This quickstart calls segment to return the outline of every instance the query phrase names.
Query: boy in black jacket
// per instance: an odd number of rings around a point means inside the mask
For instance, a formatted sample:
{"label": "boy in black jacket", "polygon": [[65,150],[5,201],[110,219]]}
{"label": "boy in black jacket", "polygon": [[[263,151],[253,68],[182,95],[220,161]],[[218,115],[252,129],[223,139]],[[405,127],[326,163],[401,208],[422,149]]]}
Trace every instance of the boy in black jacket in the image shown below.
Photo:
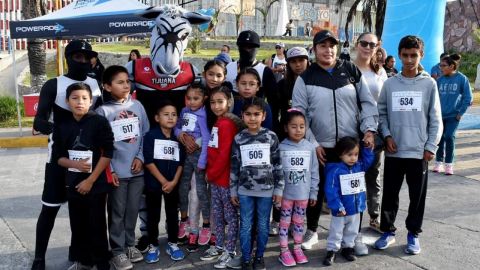
{"label": "boy in black jacket", "polygon": [[70,252],[70,257],[75,263],[68,269],[74,269],[96,265],[98,270],[110,269],[109,261],[110,257],[108,246],[106,220],[106,202],[107,194],[111,189],[105,171],[113,155],[113,134],[109,123],[105,118],[89,110],[92,100],[92,92],[88,84],[82,83],[74,83],[66,89],[66,99],[74,117],[55,126],[53,135],[55,143],[53,147],[54,160],[58,160],[59,165],[68,169],[66,176],[67,197],[69,205],[70,224],[72,233]]}

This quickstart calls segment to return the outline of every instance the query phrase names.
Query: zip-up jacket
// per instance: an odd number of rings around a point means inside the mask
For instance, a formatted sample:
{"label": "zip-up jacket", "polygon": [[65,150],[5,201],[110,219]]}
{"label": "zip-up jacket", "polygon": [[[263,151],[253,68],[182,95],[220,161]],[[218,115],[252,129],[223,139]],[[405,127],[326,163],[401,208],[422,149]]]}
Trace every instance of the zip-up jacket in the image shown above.
{"label": "zip-up jacket", "polygon": [[325,194],[328,206],[331,210],[332,216],[337,216],[340,211],[344,210],[348,216],[363,212],[366,207],[366,195],[365,191],[356,194],[348,195],[342,195],[340,180],[340,176],[367,171],[373,163],[374,159],[374,154],[370,148],[362,147],[361,155],[359,156],[360,160],[351,167],[343,162],[333,163],[326,163],[326,171]]}
{"label": "zip-up jacket", "polygon": [[242,121],[235,115],[231,113],[226,113],[225,115],[219,118],[213,127],[207,152],[207,158],[206,177],[208,182],[222,187],[229,188],[230,184],[230,171],[232,143],[236,134],[245,127]]}
{"label": "zip-up jacket", "polygon": [[[108,121],[103,117],[90,110],[79,122],[72,117],[70,121],[66,121],[61,123],[55,123],[54,131],[53,135],[55,143],[53,147],[53,157],[56,163],[61,157],[70,158],[68,150],[87,151],[92,151],[92,170],[95,168],[101,157],[112,158],[114,147],[114,140],[112,131]],[[95,194],[111,191],[111,186],[107,182],[107,178],[104,170],[99,176],[92,186],[90,193]],[[68,170],[66,176],[66,185],[71,189],[75,189],[75,186],[88,177],[90,173],[79,172],[75,172]]]}
{"label": "zip-up jacket", "polygon": [[385,82],[378,101],[379,121],[380,130],[384,137],[392,136],[398,149],[396,153],[391,153],[385,152],[385,155],[390,157],[422,159],[425,150],[432,153],[436,153],[443,129],[440,104],[436,81],[425,72],[423,72],[412,78],[405,77],[400,73],[390,78]]}
{"label": "zip-up jacket", "polygon": [[[376,132],[378,119],[378,114],[375,102],[371,94],[367,84],[360,71],[353,63],[337,59],[336,63],[331,73],[325,70],[315,63],[308,67],[306,71],[299,76],[296,81],[294,87],[292,101],[292,107],[297,108],[305,113],[309,127],[306,133],[313,133],[313,136],[307,134],[307,138],[316,145],[328,148],[333,148],[339,139],[346,136],[359,138],[358,129],[358,125],[360,120],[360,130],[364,133],[368,131]],[[357,102],[357,90],[362,109],[360,114]],[[356,83],[356,88],[352,83]]]}
{"label": "zip-up jacket", "polygon": [[[120,140],[119,134],[113,134],[116,136],[115,145],[114,143],[115,149],[111,163],[112,172],[115,172],[119,178],[128,178],[145,174],[143,170],[137,174],[132,174],[131,167],[133,161],[136,157],[143,162],[144,161],[143,152],[143,137],[149,129],[149,122],[144,108],[139,101],[133,99],[129,96],[123,103],[118,101],[112,100],[97,108],[96,112],[100,115],[104,116],[112,125],[120,127],[112,131],[114,132],[123,133],[134,130],[133,124],[136,124],[138,129],[138,134],[134,137],[126,139]],[[119,121],[123,121],[130,118],[137,118],[138,121],[131,123],[126,123],[122,126],[118,126]]]}

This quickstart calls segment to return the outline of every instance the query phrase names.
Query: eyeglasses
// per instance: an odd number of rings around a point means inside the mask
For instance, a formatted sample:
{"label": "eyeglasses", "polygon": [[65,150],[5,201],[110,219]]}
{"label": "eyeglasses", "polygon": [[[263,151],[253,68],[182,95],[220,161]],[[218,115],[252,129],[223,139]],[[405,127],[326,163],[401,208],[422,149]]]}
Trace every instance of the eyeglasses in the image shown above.
{"label": "eyeglasses", "polygon": [[369,42],[362,40],[358,42],[362,47],[366,48],[368,46],[372,49],[376,48],[378,44],[373,42]]}

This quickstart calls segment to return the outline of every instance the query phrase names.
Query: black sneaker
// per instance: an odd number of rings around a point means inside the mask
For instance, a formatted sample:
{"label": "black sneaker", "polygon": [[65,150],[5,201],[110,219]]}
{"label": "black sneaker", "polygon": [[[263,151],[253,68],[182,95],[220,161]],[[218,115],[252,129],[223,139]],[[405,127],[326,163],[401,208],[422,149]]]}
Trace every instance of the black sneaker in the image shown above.
{"label": "black sneaker", "polygon": [[34,261],[33,261],[31,270],[45,270],[45,259],[34,259]]}
{"label": "black sneaker", "polygon": [[334,262],[336,258],[336,252],[334,251],[327,251],[326,257],[325,258],[323,262],[323,265],[327,266],[331,266]]}
{"label": "black sneaker", "polygon": [[262,257],[258,258],[255,258],[253,264],[253,270],[266,270],[265,264],[264,262],[264,258]]}
{"label": "black sneaker", "polygon": [[341,251],[342,256],[348,261],[354,261],[358,258],[356,258],[354,248],[343,248]]}
{"label": "black sneaker", "polygon": [[244,270],[253,270],[252,265],[250,262],[242,262],[242,264],[241,269]]}
{"label": "black sneaker", "polygon": [[188,244],[186,248],[188,252],[193,253],[198,251],[198,242],[197,244],[198,235],[191,233],[189,235],[189,239]]}
{"label": "black sneaker", "polygon": [[142,254],[147,252],[149,247],[149,243],[148,236],[144,235],[142,235],[139,239],[136,246],[135,244],[135,246]]}

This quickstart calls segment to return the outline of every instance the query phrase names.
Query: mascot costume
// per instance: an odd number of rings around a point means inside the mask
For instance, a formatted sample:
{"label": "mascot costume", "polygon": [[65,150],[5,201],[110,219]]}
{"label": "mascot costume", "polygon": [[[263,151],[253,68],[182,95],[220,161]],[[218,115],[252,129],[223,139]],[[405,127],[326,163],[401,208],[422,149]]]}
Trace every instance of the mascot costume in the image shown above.
{"label": "mascot costume", "polygon": [[174,103],[179,113],[184,106],[184,97],[187,87],[197,79],[200,81],[200,77],[196,77],[197,71],[193,65],[187,62],[183,61],[183,55],[188,43],[188,38],[192,31],[192,25],[210,22],[211,17],[195,12],[190,12],[179,6],[173,5],[164,5],[164,6],[148,8],[140,15],[145,18],[154,19],[154,25],[152,31],[150,42],[150,58],[142,58],[129,62],[127,65],[134,90],[136,90],[136,97],[144,106],[151,123],[154,122],[153,117],[156,112],[157,106],[159,100],[168,99]]}

